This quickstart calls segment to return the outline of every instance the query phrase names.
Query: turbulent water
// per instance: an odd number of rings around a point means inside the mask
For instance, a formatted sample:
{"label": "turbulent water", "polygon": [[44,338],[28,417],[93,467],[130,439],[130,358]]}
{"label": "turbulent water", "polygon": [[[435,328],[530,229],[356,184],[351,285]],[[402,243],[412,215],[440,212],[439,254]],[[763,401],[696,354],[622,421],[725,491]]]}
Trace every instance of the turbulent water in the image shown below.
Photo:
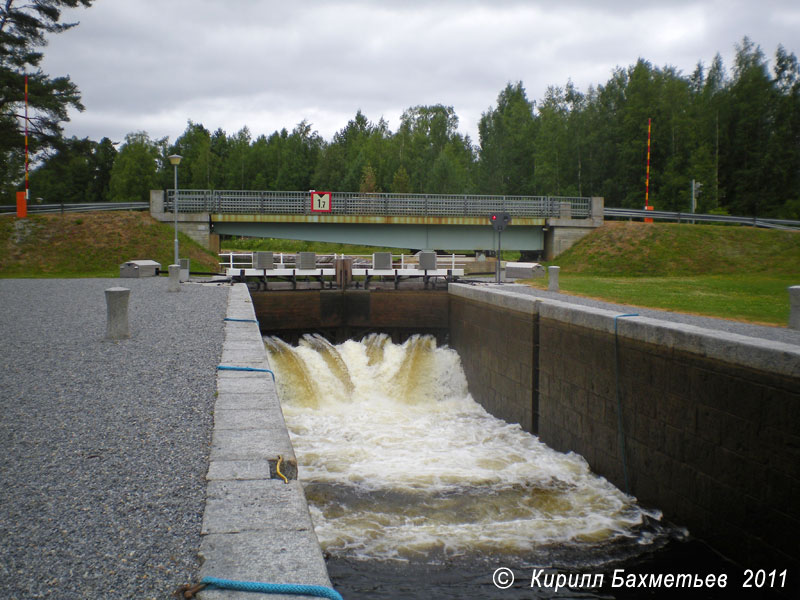
{"label": "turbulent water", "polygon": [[602,478],[592,473],[582,456],[555,452],[519,427],[494,418],[471,398],[457,353],[427,336],[414,336],[400,346],[384,335],[372,335],[361,342],[349,341],[335,347],[319,336],[307,336],[294,348],[274,337],[265,339],[267,345],[318,538],[324,550],[336,559],[398,561],[436,564],[480,558],[534,564],[589,568],[628,557],[663,542],[667,535],[657,512],[647,510]]}

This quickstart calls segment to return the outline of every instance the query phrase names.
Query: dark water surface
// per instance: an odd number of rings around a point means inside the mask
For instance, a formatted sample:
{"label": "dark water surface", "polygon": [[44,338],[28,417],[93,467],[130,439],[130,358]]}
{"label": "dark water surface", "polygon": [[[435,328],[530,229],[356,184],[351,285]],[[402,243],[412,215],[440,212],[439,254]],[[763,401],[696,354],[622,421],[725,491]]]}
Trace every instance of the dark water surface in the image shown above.
{"label": "dark water surface", "polygon": [[[667,600],[688,598],[710,600],[785,600],[798,598],[798,585],[791,572],[785,575],[765,573],[764,583],[761,588],[756,587],[757,580],[736,565],[720,556],[698,540],[681,541],[673,540],[661,549],[630,559],[594,567],[565,564],[550,568],[540,563],[522,561],[518,558],[462,558],[450,561],[418,562],[359,560],[332,557],[328,559],[329,574],[336,589],[348,600],[386,599],[421,600],[479,599],[484,600],[547,600],[551,599],[626,600],[640,599]],[[640,586],[640,575],[650,582],[650,575],[659,574],[697,574],[705,583],[709,575],[727,575],[727,585],[697,588]],[[511,568],[515,581],[508,589],[499,589],[493,582],[494,573],[502,567]],[[558,589],[536,585],[553,582],[552,576],[559,573],[580,582],[578,586]],[[615,570],[622,580],[627,581],[633,576],[637,587],[613,586]],[[598,573],[603,575],[601,587],[595,587]],[[751,587],[743,587],[748,578]],[[538,581],[533,580],[538,571]],[[775,586],[770,588],[771,578]]]}

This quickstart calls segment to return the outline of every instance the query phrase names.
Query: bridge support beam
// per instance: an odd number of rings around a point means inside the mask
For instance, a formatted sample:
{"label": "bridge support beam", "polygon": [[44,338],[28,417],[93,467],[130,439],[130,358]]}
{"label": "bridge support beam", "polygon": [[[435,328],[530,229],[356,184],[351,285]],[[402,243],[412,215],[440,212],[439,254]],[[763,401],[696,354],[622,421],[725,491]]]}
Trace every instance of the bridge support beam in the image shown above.
{"label": "bridge support beam", "polygon": [[[423,250],[494,250],[497,246],[496,233],[486,220],[486,226],[468,225],[424,225],[408,224],[404,225],[388,224],[377,225],[348,223],[286,222],[214,222],[214,231],[219,234],[269,238],[294,239],[323,242],[343,243]],[[503,233],[502,244],[503,250],[543,250],[544,238],[541,226],[517,226],[507,228]]]}

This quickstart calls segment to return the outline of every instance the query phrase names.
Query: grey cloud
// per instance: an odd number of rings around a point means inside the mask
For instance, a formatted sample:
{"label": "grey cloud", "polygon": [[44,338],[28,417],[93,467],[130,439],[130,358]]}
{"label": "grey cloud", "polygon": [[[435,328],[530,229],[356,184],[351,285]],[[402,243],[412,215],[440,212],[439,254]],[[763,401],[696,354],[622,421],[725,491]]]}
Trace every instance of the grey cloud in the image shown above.
{"label": "grey cloud", "polygon": [[180,135],[188,118],[214,129],[221,126],[231,133],[246,123],[254,136],[309,120],[328,138],[361,108],[374,121],[384,115],[395,129],[402,109],[418,104],[442,103],[455,106],[463,130],[477,142],[477,121],[508,81],[522,80],[531,99],[540,99],[548,85],[564,85],[570,77],[579,88],[605,83],[615,66],[627,66],[642,56],[658,66],[673,64],[687,73],[699,59],[707,64],[719,50],[729,66],[734,44],[747,34],[770,56],[779,42],[795,53],[800,11],[793,2],[683,1],[654,4],[640,1],[561,0],[557,3],[516,0],[373,1],[369,0],[292,2],[244,0],[229,2],[202,0],[114,0],[67,13],[67,20],[81,20],[79,27],[53,38],[46,54],[44,69],[51,74],[69,73],[81,90],[87,110],[66,127],[68,134],[119,139],[127,132],[146,129],[155,137]]}

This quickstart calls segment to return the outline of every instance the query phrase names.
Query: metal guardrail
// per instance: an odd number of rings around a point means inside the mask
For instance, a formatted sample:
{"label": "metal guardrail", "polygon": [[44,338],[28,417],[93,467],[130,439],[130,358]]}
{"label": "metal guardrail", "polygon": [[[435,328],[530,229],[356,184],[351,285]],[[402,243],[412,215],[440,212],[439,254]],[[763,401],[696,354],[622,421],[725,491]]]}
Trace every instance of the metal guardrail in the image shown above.
{"label": "metal guardrail", "polygon": [[[505,211],[516,217],[558,217],[567,214],[574,218],[586,218],[590,216],[591,199],[585,197],[458,195],[369,193],[332,192],[331,212],[314,213],[311,209],[309,192],[249,191],[196,190],[178,190],[178,212],[197,212],[247,214],[312,214],[398,216],[408,215],[431,216],[483,217],[492,212]],[[174,190],[167,190],[164,208],[165,212],[173,212]]]}
{"label": "metal guardrail", "polygon": [[[568,197],[395,194],[357,194],[333,193],[333,214],[413,215],[418,214],[441,216],[486,216],[489,212],[506,211],[518,217],[561,217],[561,203],[568,203],[571,216],[577,218],[589,217],[591,203],[589,198]],[[179,190],[179,212],[253,212],[263,214],[310,214],[309,192],[270,192],[187,190]],[[794,230],[800,229],[800,220],[795,220],[677,212],[605,207],[604,218],[648,218],[681,222],[720,222],[775,229]],[[32,214],[118,210],[149,210],[149,202],[133,202],[127,203],[105,202],[99,203],[28,204],[27,211]],[[0,214],[16,213],[16,205],[0,205]],[[165,212],[171,212],[173,191],[169,189],[165,207]]]}
{"label": "metal guardrail", "polygon": [[[83,212],[96,211],[119,210],[149,210],[149,202],[115,203],[117,202],[105,202],[103,203],[85,203],[43,204],[29,203],[27,207],[27,213],[32,214],[68,212]],[[16,213],[16,205],[2,205],[0,208],[0,214]]]}
{"label": "metal guardrail", "polygon": [[753,217],[675,212],[664,211],[618,208],[604,208],[604,218],[648,218],[681,222],[716,222],[738,224],[766,228],[791,230],[800,229],[800,220],[789,220]]}

